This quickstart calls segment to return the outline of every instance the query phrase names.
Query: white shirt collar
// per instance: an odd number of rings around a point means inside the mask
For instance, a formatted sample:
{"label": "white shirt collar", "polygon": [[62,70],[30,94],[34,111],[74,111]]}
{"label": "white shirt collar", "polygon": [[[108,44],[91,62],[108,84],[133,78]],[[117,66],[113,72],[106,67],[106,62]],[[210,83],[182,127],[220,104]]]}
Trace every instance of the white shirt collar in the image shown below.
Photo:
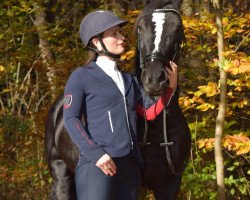
{"label": "white shirt collar", "polygon": [[116,85],[122,93],[124,96],[125,94],[124,83],[122,75],[120,71],[118,70],[116,61],[114,61],[104,57],[98,56],[96,62],[96,63],[107,75],[111,77]]}
{"label": "white shirt collar", "polygon": [[108,58],[100,56],[98,56],[96,62],[96,63],[105,73],[110,74],[111,71],[117,71],[118,69],[117,70],[117,65],[116,61],[108,59]]}

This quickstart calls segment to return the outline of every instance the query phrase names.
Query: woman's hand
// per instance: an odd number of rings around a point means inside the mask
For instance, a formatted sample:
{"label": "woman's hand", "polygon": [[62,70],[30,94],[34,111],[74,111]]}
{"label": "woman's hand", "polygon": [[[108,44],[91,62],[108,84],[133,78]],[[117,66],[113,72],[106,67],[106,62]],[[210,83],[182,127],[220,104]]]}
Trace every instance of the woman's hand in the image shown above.
{"label": "woman's hand", "polygon": [[176,90],[177,86],[177,73],[178,75],[177,70],[177,66],[174,62],[170,61],[170,65],[172,70],[170,70],[170,69],[166,67],[166,71],[167,71],[169,78],[168,76],[169,80],[169,87],[174,91]]}
{"label": "woman's hand", "polygon": [[111,157],[107,154],[104,154],[96,163],[95,165],[101,169],[104,173],[104,174],[112,176],[116,174],[116,166],[114,162]]}

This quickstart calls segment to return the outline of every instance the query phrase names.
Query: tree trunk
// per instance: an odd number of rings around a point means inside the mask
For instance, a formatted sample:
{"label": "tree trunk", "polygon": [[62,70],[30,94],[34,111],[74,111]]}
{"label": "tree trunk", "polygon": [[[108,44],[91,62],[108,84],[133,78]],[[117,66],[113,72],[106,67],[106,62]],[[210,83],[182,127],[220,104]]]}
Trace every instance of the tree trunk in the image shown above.
{"label": "tree trunk", "polygon": [[223,66],[221,66],[221,62],[224,58],[223,54],[224,50],[224,38],[223,34],[222,17],[222,12],[220,7],[219,0],[213,0],[213,5],[216,19],[217,31],[218,54],[219,58],[219,62],[220,80],[220,96],[219,109],[218,114],[216,119],[215,138],[215,151],[216,173],[217,177],[218,195],[218,199],[221,200],[225,200],[226,198],[225,193],[224,172],[224,168],[222,150],[222,145],[221,145],[223,133],[224,124],[225,118],[226,102],[227,80],[227,75],[225,71],[223,70]]}
{"label": "tree trunk", "polygon": [[55,77],[55,68],[53,67],[54,59],[53,54],[50,48],[48,38],[47,40],[47,36],[44,30],[45,30],[46,24],[46,16],[44,10],[44,8],[36,2],[33,2],[33,4],[35,12],[35,19],[33,19],[33,23],[37,30],[38,35],[39,39],[39,47],[41,51],[41,56],[45,67],[47,72],[46,71],[47,78],[49,83],[52,96],[53,97],[55,97],[55,92],[56,88],[54,83]]}
{"label": "tree trunk", "polygon": [[194,10],[193,7],[194,5],[193,0],[183,0],[181,6],[181,10],[184,16],[190,16],[194,14]]}
{"label": "tree trunk", "polygon": [[127,14],[128,8],[128,4],[126,0],[112,0],[112,2],[113,12],[120,16],[125,16]]}

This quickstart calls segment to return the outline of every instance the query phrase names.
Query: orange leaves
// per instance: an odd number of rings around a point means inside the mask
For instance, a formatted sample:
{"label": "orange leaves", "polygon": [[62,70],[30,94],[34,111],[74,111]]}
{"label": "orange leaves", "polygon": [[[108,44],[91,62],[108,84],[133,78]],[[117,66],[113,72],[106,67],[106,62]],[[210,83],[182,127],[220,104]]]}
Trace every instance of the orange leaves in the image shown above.
{"label": "orange leaves", "polygon": [[[250,60],[248,60],[245,58],[240,58],[238,59],[233,60],[225,67],[227,68],[224,68],[227,72],[233,74],[231,75],[244,74],[250,74]],[[232,55],[231,57],[233,57]]]}
{"label": "orange leaves", "polygon": [[222,143],[223,147],[228,149],[230,151],[235,151],[237,155],[239,155],[246,154],[250,152],[250,140],[247,136],[242,133],[241,133],[237,135],[228,135],[224,137]]}
{"label": "orange leaves", "polygon": [[[235,135],[226,135],[222,140],[222,146],[227,150],[236,152],[237,155],[241,155],[246,154],[250,152],[250,138],[249,138],[245,135],[242,133]],[[214,144],[215,138],[207,138],[205,139],[201,139],[197,141],[198,147],[202,149],[203,148],[207,150],[211,150],[214,146]]]}
{"label": "orange leaves", "polygon": [[[232,50],[231,51],[227,51],[222,54],[225,56],[225,59],[219,63],[220,67],[226,71],[227,72],[235,76],[236,75],[245,74],[249,76],[250,74],[250,60],[245,53],[241,52],[236,52]],[[218,60],[214,59],[215,62],[218,62],[216,61]]]}

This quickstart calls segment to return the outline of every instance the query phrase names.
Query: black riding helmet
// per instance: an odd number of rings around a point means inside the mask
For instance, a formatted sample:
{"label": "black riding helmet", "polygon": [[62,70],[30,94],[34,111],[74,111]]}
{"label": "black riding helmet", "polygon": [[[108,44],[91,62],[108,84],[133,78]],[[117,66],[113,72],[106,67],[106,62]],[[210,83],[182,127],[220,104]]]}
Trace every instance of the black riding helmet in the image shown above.
{"label": "black riding helmet", "polygon": [[[80,36],[84,46],[96,52],[97,53],[103,53],[108,56],[115,58],[119,58],[121,56],[109,52],[105,46],[102,40],[102,33],[111,28],[118,25],[123,26],[127,24],[127,21],[122,20],[116,15],[112,12],[107,10],[99,10],[88,14],[81,22],[80,27]],[[95,36],[99,39],[103,49],[104,50],[100,51],[90,46],[90,42]]]}

